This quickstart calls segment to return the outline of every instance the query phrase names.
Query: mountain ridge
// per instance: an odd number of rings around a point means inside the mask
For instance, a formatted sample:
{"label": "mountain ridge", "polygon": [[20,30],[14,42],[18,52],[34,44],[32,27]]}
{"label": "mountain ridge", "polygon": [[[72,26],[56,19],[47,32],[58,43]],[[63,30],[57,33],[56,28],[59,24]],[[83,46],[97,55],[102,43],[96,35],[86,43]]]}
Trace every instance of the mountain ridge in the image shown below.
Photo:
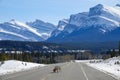
{"label": "mountain ridge", "polygon": [[[76,14],[71,15],[67,24],[65,25],[64,30],[63,30],[58,34],[56,35],[58,36],[52,36],[46,41],[51,42],[61,43],[68,42],[86,42],[84,41],[91,42],[96,42],[113,41],[119,41],[120,39],[120,34],[119,36],[120,32],[119,33],[120,29],[120,7],[116,6],[113,7],[100,4],[97,5],[91,8],[90,9],[88,12],[84,12]],[[70,32],[66,31],[69,30]],[[51,34],[54,34],[54,30],[53,33]]]}
{"label": "mountain ridge", "polygon": [[98,4],[98,5],[91,7],[88,12],[83,12],[75,14],[69,15],[71,16],[67,19],[64,19],[59,21],[57,26],[53,25],[53,24],[36,19],[36,20],[32,22],[28,22],[24,23],[14,20],[14,19],[8,22],[0,23],[0,40],[8,40],[25,41],[43,41],[59,43],[60,42],[85,42],[83,41],[91,42],[95,42],[112,41],[118,41],[120,40],[119,36],[120,38],[120,5],[118,4],[115,5],[117,6],[109,6],[101,4]]}
{"label": "mountain ridge", "polygon": [[40,27],[45,27],[47,30],[47,25],[52,25],[55,29],[54,25],[47,23],[42,22],[44,23],[44,26],[40,26],[39,24],[38,28],[36,27],[31,26],[26,24],[27,23],[23,23],[13,19],[8,22],[0,23],[0,40],[11,40],[15,41],[13,40],[20,41],[43,41],[47,39],[50,35],[50,34],[52,31],[53,30],[50,31],[49,29],[49,33],[44,31],[44,30],[41,29],[42,32],[41,32],[37,29]]}

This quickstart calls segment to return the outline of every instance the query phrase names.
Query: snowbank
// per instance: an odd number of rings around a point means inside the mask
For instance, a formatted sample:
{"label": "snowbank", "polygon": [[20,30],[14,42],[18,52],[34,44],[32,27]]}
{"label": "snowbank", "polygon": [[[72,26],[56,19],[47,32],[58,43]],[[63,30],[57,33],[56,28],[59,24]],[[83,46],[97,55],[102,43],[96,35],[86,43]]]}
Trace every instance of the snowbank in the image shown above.
{"label": "snowbank", "polygon": [[46,65],[42,64],[39,64],[27,62],[25,62],[14,60],[7,60],[9,61],[5,61],[3,65],[0,66],[0,75],[12,73],[20,71],[27,70],[33,68],[42,67]]}
{"label": "snowbank", "polygon": [[79,62],[88,63],[91,61],[97,61],[95,62],[102,61],[102,59],[96,59],[98,60],[94,59],[90,59],[92,60],[75,60],[75,62]]}
{"label": "snowbank", "polygon": [[75,60],[75,62],[81,62],[86,63],[90,61],[91,60]]}
{"label": "snowbank", "polygon": [[92,67],[100,70],[108,74],[109,75],[110,75],[116,78],[116,79],[120,79],[120,64],[115,63],[117,62],[120,63],[120,56],[118,57],[111,58],[101,62],[97,63],[88,63],[86,64]]}

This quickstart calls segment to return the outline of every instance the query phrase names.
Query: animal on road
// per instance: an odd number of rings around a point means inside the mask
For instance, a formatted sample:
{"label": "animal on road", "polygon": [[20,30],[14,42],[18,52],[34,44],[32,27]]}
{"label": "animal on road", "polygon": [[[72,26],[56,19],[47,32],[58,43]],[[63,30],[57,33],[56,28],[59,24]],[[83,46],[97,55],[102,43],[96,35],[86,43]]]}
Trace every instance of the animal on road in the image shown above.
{"label": "animal on road", "polygon": [[59,66],[55,66],[53,70],[54,73],[58,72],[57,73],[61,70],[61,67]]}

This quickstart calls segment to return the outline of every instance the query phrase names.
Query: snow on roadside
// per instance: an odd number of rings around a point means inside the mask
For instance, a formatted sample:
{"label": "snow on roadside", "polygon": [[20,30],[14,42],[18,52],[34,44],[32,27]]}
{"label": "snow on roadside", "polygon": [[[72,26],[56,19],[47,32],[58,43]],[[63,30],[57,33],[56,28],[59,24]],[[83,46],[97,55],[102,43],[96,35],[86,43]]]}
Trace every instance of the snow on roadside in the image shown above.
{"label": "snow on roadside", "polygon": [[9,61],[4,61],[4,64],[0,66],[0,75],[2,75],[16,72],[30,69],[40,67],[46,66],[43,64],[39,64],[35,63],[25,62],[14,60],[7,60]]}
{"label": "snow on roadside", "polygon": [[96,59],[98,60],[92,59],[90,60],[75,60],[75,62],[80,62],[87,63],[91,61],[95,61],[93,60],[98,61],[102,61],[102,59]]}
{"label": "snow on roadside", "polygon": [[75,60],[75,62],[81,62],[86,63],[90,61],[91,60]]}
{"label": "snow on roadside", "polygon": [[[107,73],[107,74],[112,76],[116,78],[116,79],[120,79],[120,56],[118,57],[116,57],[105,60],[101,62],[95,63],[97,62],[87,63],[86,64],[94,68],[104,72]],[[117,61],[119,64],[116,64]]]}

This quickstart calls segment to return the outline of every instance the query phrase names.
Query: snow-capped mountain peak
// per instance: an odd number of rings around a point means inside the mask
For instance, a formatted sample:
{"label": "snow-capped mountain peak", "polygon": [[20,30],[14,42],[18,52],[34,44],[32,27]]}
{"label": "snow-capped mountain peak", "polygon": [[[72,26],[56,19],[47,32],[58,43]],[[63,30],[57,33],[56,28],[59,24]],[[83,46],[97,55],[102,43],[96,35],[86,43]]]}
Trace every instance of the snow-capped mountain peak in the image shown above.
{"label": "snow-capped mountain peak", "polygon": [[57,27],[51,34],[51,36],[56,36],[62,32],[65,28],[65,26],[69,23],[69,19],[62,19],[64,20],[60,20],[58,23]]}
{"label": "snow-capped mountain peak", "polygon": [[34,27],[37,31],[37,32],[41,33],[41,36],[45,38],[43,39],[48,39],[46,38],[50,37],[52,31],[56,29],[56,26],[50,23],[41,21],[41,20],[36,19],[34,22],[27,22],[26,24],[32,27],[33,29]]}
{"label": "snow-capped mountain peak", "polygon": [[37,35],[41,37],[43,36],[39,33],[39,31],[38,33],[36,29],[29,26],[21,22],[17,21],[13,19],[8,23],[12,23],[11,24],[19,26],[27,29]]}
{"label": "snow-capped mountain peak", "polygon": [[60,20],[58,24],[58,30],[63,31],[66,25],[67,23],[68,25],[68,19],[62,19],[64,20]]}
{"label": "snow-capped mountain peak", "polygon": [[8,22],[12,24],[16,24],[17,21],[14,19],[12,19]]}
{"label": "snow-capped mountain peak", "polygon": [[36,19],[36,21],[27,23],[23,23],[14,19],[10,20],[9,22],[5,22],[0,24],[0,34],[1,32],[0,36],[0,40],[10,40],[25,41],[42,41],[47,39],[50,35],[53,30],[57,28],[52,24],[47,22],[44,22],[40,20]]}
{"label": "snow-capped mountain peak", "polygon": [[88,12],[81,12],[83,13],[74,14],[70,16],[69,24],[79,26],[79,28],[82,24],[83,26],[83,24],[86,20],[86,19],[88,16]]}
{"label": "snow-capped mountain peak", "polygon": [[102,10],[104,7],[104,5],[100,4],[99,4],[94,7],[90,8],[89,15],[89,16],[100,15],[101,15],[102,11]]}
{"label": "snow-capped mountain peak", "polygon": [[117,7],[120,7],[120,4],[116,4]]}
{"label": "snow-capped mountain peak", "polygon": [[[42,41],[46,39],[51,35],[46,32],[45,31],[41,33],[38,28],[34,27],[31,26],[26,24],[27,23],[23,23],[19,21],[13,19],[8,22],[2,23],[0,25],[0,34],[1,32],[0,36],[0,40],[10,40],[25,41]],[[49,28],[48,23],[46,26],[47,29],[47,25],[48,27]],[[47,30],[49,31],[51,29]]]}
{"label": "snow-capped mountain peak", "polygon": [[[115,6],[109,6],[101,4],[99,4],[95,6],[91,8],[90,8],[89,12],[84,12],[76,14],[71,15],[69,21],[68,19],[68,23],[63,26],[62,26],[59,21],[60,27],[58,27],[55,31],[54,30],[52,35],[56,35],[51,37],[47,40],[49,41],[64,42],[68,42],[73,40],[73,39],[77,41],[75,42],[85,41],[89,42],[90,41],[103,41],[116,40],[116,42],[118,38],[119,36],[120,37],[118,33],[119,33],[120,29],[120,9],[119,5]],[[93,37],[93,39],[88,40],[88,38],[90,38]],[[114,38],[109,35],[111,35],[115,37],[116,38],[112,39]],[[118,37],[116,37],[117,35]],[[120,38],[119,39],[120,41]]]}
{"label": "snow-capped mountain peak", "polygon": [[5,22],[13,25],[16,25],[22,27],[28,28],[29,27],[25,24],[21,22],[14,19],[10,20],[9,22]]}
{"label": "snow-capped mountain peak", "polygon": [[100,4],[99,4],[94,7],[90,8],[89,15],[90,16],[101,16],[108,17],[115,20],[120,21],[120,8],[116,6],[114,7],[109,6]]}
{"label": "snow-capped mountain peak", "polygon": [[[115,6],[109,6],[101,4],[99,4],[91,8],[90,9],[88,12],[82,12],[77,14],[73,14],[67,19],[60,20],[57,26],[57,27],[54,25],[50,23],[42,21],[38,19],[32,22],[23,23],[19,21],[17,21],[13,19],[11,21],[3,23],[0,24],[0,40],[4,39],[5,40],[11,40],[15,38],[17,40],[35,41],[40,41],[45,40],[49,37],[51,38],[47,39],[53,41],[55,40],[59,42],[59,40],[62,41],[69,41],[75,39],[73,40],[80,41],[84,40],[86,41],[90,41],[86,39],[88,38],[87,37],[91,38],[91,35],[93,38],[94,36],[93,40],[91,39],[91,41],[95,41],[99,40],[102,38],[105,40],[103,41],[110,39],[108,40],[112,39],[110,35],[111,34],[116,37],[117,36],[119,36],[120,37],[118,33],[120,32],[120,5],[118,4]],[[119,37],[116,38],[116,42],[118,38]],[[108,38],[108,39],[105,38],[109,37]]]}

